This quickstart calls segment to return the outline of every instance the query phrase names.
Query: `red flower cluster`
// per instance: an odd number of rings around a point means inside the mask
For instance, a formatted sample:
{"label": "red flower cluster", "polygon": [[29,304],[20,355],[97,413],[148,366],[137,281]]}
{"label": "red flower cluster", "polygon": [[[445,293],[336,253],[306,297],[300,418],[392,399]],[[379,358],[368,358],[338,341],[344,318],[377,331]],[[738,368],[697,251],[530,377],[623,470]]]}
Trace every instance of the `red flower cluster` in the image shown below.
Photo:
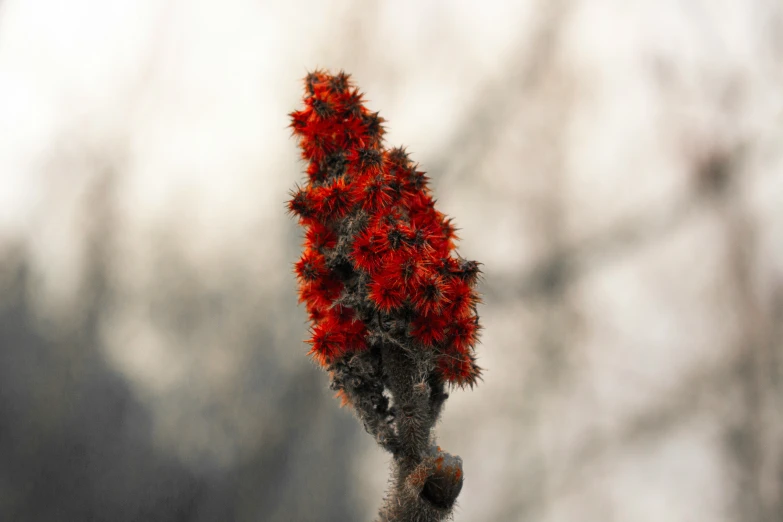
{"label": "red flower cluster", "polygon": [[308,163],[306,185],[294,189],[288,208],[306,229],[303,255],[295,266],[301,301],[305,303],[312,323],[311,355],[326,367],[343,357],[370,348],[377,342],[393,342],[402,348],[432,351],[442,378],[457,385],[473,385],[480,374],[473,352],[479,329],[476,307],[478,296],[474,289],[479,275],[478,263],[453,256],[456,238],[453,223],[437,210],[425,176],[410,160],[403,148],[384,149],[382,118],[364,108],[362,94],[353,86],[347,74],[316,71],[305,77],[305,108],[291,113],[293,133],[298,137],[303,157]]}

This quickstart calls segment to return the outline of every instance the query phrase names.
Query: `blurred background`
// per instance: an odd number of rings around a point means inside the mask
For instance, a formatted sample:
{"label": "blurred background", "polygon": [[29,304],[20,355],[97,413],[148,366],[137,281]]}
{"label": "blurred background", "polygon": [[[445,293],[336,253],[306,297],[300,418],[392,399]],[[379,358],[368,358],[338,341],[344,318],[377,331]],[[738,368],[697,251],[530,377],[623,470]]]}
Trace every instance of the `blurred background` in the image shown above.
{"label": "blurred background", "polygon": [[478,350],[486,378],[477,389],[452,393],[439,426],[440,445],[464,458],[466,478],[455,521],[777,522],[783,519],[783,5],[779,0],[597,0],[317,2],[102,0],[4,0],[0,5],[0,521],[364,521],[373,518],[384,492],[388,459],[327,388],[328,377],[307,359],[305,310],[297,305],[291,265],[298,257],[300,230],[284,211],[288,189],[304,176],[286,115],[301,104],[302,78],[311,68],[345,69],[388,122],[387,143],[405,146],[429,174],[441,208],[461,226],[460,254],[484,263],[483,343]]}

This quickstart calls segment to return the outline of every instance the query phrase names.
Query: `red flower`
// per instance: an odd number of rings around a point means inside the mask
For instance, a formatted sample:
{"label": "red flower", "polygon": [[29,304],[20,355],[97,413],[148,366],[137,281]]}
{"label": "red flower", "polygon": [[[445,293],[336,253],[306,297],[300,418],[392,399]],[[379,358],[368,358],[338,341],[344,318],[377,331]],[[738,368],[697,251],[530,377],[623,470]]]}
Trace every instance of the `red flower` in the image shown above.
{"label": "red flower", "polygon": [[478,298],[469,284],[457,277],[452,277],[449,283],[447,293],[450,297],[449,312],[454,318],[461,318],[470,313],[478,302]]}
{"label": "red flower", "polygon": [[315,194],[313,206],[317,215],[319,215],[328,220],[332,220],[340,218],[350,211],[351,207],[351,197],[349,189],[344,179],[340,178],[330,184],[321,187],[315,190]]}
{"label": "red flower", "polygon": [[411,333],[413,337],[426,347],[431,347],[437,345],[446,339],[446,321],[443,317],[435,315],[425,316],[420,314],[412,322],[412,329]]}
{"label": "red flower", "polygon": [[338,327],[339,325],[332,321],[326,320],[319,323],[314,326],[311,340],[312,348],[310,353],[322,364],[330,364],[337,358],[345,354],[345,335]]}
{"label": "red flower", "polygon": [[327,276],[308,283],[300,283],[300,302],[305,302],[314,309],[324,310],[332,306],[333,302],[339,297],[343,287],[341,282],[331,277]]}
{"label": "red flower", "polygon": [[308,249],[304,253],[301,259],[295,265],[295,271],[300,281],[305,284],[312,283],[328,275],[327,271],[326,262],[324,256],[317,251]]}
{"label": "red flower", "polygon": [[372,229],[369,228],[354,239],[352,254],[352,259],[355,267],[369,273],[373,273],[378,269],[382,262],[383,240],[382,236]]}
{"label": "red flower", "polygon": [[434,273],[430,273],[421,278],[417,283],[413,292],[413,303],[416,308],[422,315],[427,316],[436,313],[440,313],[449,301],[445,294],[446,286],[442,277]]}
{"label": "red flower", "polygon": [[380,171],[372,175],[363,183],[358,183],[354,185],[353,192],[354,200],[359,203],[364,210],[370,213],[380,212],[392,205],[394,192],[390,184],[392,179],[387,173]]}
{"label": "red flower", "polygon": [[477,342],[477,338],[479,327],[476,316],[468,315],[457,319],[449,325],[450,347],[455,351],[463,354],[467,354],[472,346]]}
{"label": "red flower", "polygon": [[474,357],[464,354],[444,354],[438,358],[438,367],[445,379],[452,383],[462,387],[467,386],[473,387],[481,377],[481,369],[476,365]]}
{"label": "red flower", "polygon": [[426,175],[411,161],[403,148],[383,148],[384,119],[364,106],[363,97],[345,73],[329,74],[318,69],[305,77],[304,108],[291,113],[291,129],[299,141],[303,157],[307,162],[307,184],[292,191],[288,207],[305,229],[304,252],[294,268],[299,284],[299,296],[312,320],[311,354],[318,363],[329,367],[359,351],[380,349],[379,343],[393,342],[396,346],[429,352],[440,379],[459,385],[472,385],[481,374],[473,355],[480,327],[476,316],[478,263],[463,260],[455,255],[456,230],[451,220],[436,210]]}
{"label": "red flower", "polygon": [[405,298],[402,288],[386,280],[377,278],[373,282],[368,285],[370,299],[374,302],[378,309],[384,312],[389,313],[399,308],[403,305]]}
{"label": "red flower", "polygon": [[308,249],[312,248],[317,250],[326,249],[331,249],[336,246],[337,238],[335,233],[327,227],[317,222],[310,225],[306,232],[306,236],[305,248]]}

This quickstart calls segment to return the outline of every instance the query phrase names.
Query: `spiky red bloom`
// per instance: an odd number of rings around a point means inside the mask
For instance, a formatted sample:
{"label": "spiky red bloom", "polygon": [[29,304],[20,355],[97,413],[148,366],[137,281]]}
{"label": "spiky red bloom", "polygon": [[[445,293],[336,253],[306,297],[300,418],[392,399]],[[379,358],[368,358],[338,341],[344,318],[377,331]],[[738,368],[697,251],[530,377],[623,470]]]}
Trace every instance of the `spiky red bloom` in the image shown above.
{"label": "spiky red bloom", "polygon": [[392,343],[401,350],[421,350],[431,354],[439,379],[459,385],[473,385],[481,374],[474,355],[479,328],[476,312],[478,264],[455,256],[456,230],[451,220],[436,210],[426,175],[410,159],[403,148],[383,148],[383,118],[365,108],[361,93],[353,86],[348,75],[314,71],[305,78],[304,108],[291,113],[291,127],[307,163],[307,184],[294,190],[287,207],[305,228],[304,254],[295,266],[301,301],[305,302],[312,324],[311,355],[326,367],[359,351],[379,349],[378,343]]}

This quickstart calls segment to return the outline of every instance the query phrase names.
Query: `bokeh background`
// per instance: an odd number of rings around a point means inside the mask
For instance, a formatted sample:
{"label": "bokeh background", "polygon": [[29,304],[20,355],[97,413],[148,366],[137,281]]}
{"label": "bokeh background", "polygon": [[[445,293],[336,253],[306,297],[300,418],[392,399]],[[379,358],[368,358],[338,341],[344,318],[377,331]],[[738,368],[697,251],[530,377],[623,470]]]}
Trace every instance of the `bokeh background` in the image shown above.
{"label": "bokeh background", "polygon": [[261,0],[4,0],[0,5],[0,521],[370,521],[384,494],[388,459],[327,388],[327,377],[307,359],[305,311],[297,305],[291,265],[298,255],[299,231],[284,209],[287,192],[304,172],[286,115],[300,104],[302,76],[315,67],[347,70],[388,122],[388,144],[406,145],[430,176],[441,209],[461,226],[461,255],[484,262],[483,343],[478,351],[486,379],[477,389],[452,393],[439,428],[440,444],[465,460],[466,480],[455,521],[628,522],[783,521],[783,4],[778,0],[613,0],[265,2]]}

